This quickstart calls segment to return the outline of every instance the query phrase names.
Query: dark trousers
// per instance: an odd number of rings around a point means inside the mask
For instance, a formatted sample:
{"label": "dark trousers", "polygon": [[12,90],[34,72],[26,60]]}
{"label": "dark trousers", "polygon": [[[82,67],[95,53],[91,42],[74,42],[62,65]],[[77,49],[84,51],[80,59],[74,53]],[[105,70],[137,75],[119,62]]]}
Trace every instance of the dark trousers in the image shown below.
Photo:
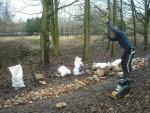
{"label": "dark trousers", "polygon": [[132,68],[131,63],[135,53],[135,50],[133,49],[129,49],[131,50],[125,50],[125,52],[124,52],[122,57],[121,64],[123,70],[124,76],[129,76],[132,70]]}

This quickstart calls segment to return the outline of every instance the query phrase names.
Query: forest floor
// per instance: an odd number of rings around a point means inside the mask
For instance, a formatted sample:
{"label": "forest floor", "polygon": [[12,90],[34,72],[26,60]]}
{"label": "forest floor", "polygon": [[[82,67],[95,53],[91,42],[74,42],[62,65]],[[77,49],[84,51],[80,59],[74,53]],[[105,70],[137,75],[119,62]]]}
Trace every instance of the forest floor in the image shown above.
{"label": "forest floor", "polygon": [[[61,50],[61,56],[57,59],[50,55],[50,63],[49,68],[46,69],[40,66],[39,59],[39,37],[32,36],[34,37],[16,37],[12,38],[6,37],[0,38],[0,105],[4,101],[25,95],[31,92],[37,91],[40,89],[47,89],[54,86],[58,86],[64,84],[69,84],[77,80],[82,80],[92,75],[85,74],[81,76],[77,76],[71,75],[61,78],[55,77],[55,75],[59,66],[64,65],[73,70],[74,64],[74,57],[78,56],[82,57],[82,53],[83,49],[82,47],[83,43],[83,39],[79,38],[67,37],[61,37],[61,42],[60,46]],[[118,79],[116,76],[111,77],[107,77],[107,79],[96,82],[86,86],[82,87],[77,90],[72,91],[56,96],[44,99],[44,98],[33,101],[22,103],[18,105],[12,105],[11,107],[5,106],[0,106],[0,113],[128,113],[150,113],[150,58],[147,66],[133,72],[132,74],[134,81],[132,90],[133,94],[131,96],[118,100],[113,100],[109,98],[106,95],[111,92],[114,88]],[[115,56],[111,57],[108,52],[105,51],[107,43],[99,40],[98,38],[92,37],[91,46],[91,63],[96,62],[107,62],[116,59],[120,58],[122,52],[118,46],[115,47]],[[18,65],[16,64],[21,64],[23,68],[24,78],[25,83],[26,87],[17,90],[11,87],[11,75],[8,69],[9,66]],[[140,41],[136,49],[136,53],[135,57],[150,57],[150,49],[143,51],[143,45]],[[39,85],[34,77],[36,73],[43,74],[47,83],[46,85]],[[55,103],[64,102],[68,105],[64,108],[59,109],[55,107]]]}

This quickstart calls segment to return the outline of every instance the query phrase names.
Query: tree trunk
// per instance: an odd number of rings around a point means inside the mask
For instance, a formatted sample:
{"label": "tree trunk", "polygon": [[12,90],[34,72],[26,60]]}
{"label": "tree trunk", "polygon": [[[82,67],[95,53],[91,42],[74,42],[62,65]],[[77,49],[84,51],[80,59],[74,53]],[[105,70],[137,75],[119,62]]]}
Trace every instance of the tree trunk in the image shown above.
{"label": "tree trunk", "polygon": [[42,65],[47,66],[45,65],[49,64],[49,47],[50,43],[49,38],[49,34],[50,18],[50,0],[42,0],[43,10],[42,15],[41,26],[40,41],[40,50],[41,48],[40,53],[40,60]]}
{"label": "tree trunk", "polygon": [[55,36],[56,40],[55,39],[56,43],[54,44],[56,44],[54,50],[54,54],[57,58],[60,53],[59,44],[59,32],[58,19],[58,0],[54,0],[55,8],[55,34],[56,38]]}
{"label": "tree trunk", "polygon": [[89,62],[90,58],[89,60],[90,54],[90,0],[85,0],[84,16],[84,41],[83,56],[83,60]]}
{"label": "tree trunk", "polygon": [[135,1],[131,0],[132,13],[133,24],[134,34],[134,46],[136,47],[137,46],[136,41],[136,24],[135,13],[135,9],[134,2]]}
{"label": "tree trunk", "polygon": [[123,31],[123,12],[122,7],[123,3],[122,2],[124,1],[120,0],[120,14],[121,26],[121,31]]}
{"label": "tree trunk", "polygon": [[[107,0],[107,4],[108,12],[109,10],[107,17],[108,15],[108,19],[110,19],[111,8],[110,5],[110,0]],[[110,47],[110,40],[108,40],[107,47],[106,46],[106,51],[109,51]],[[110,36],[110,32],[108,27],[108,36]]]}
{"label": "tree trunk", "polygon": [[[117,14],[117,0],[114,0],[113,3],[113,25],[116,26]],[[111,50],[111,55],[114,56],[114,43],[112,41]]]}
{"label": "tree trunk", "polygon": [[147,50],[148,44],[148,23],[145,22],[144,29],[144,50]]}
{"label": "tree trunk", "polygon": [[51,0],[51,6],[52,4],[51,9],[52,13],[51,22],[51,31],[53,43],[53,53],[55,57],[58,57],[60,51],[59,50],[59,36],[58,21],[58,0],[53,0],[55,1]]}
{"label": "tree trunk", "polygon": [[148,17],[149,19],[148,14],[149,16],[148,11],[148,1],[146,0],[144,1],[145,5],[145,17],[144,30],[144,50],[147,50],[148,44],[148,23],[149,25],[148,21]]}

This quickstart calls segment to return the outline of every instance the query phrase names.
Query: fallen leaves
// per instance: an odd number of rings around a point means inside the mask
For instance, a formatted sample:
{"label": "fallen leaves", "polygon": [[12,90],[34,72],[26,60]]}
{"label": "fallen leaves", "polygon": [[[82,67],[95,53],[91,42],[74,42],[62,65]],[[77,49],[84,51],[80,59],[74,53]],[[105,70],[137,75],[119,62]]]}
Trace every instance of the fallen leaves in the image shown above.
{"label": "fallen leaves", "polygon": [[31,103],[36,100],[40,99],[41,100],[47,98],[51,98],[58,97],[65,94],[69,92],[75,91],[97,82],[100,80],[99,76],[95,75],[92,75],[94,76],[90,76],[94,78],[90,79],[87,77],[83,78],[85,79],[78,80],[76,79],[72,82],[68,84],[61,84],[57,86],[48,87],[44,89],[39,89],[35,91],[31,91],[27,93],[20,96],[18,96],[18,95],[13,98],[15,99],[8,99],[0,103],[0,106],[4,107],[3,108],[7,107],[11,107],[15,105],[23,104],[27,103]]}

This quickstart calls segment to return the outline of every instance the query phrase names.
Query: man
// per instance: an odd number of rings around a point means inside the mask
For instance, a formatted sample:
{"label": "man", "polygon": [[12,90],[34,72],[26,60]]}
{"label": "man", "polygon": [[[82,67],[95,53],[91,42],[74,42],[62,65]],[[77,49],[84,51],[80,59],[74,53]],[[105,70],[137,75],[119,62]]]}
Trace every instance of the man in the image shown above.
{"label": "man", "polygon": [[123,75],[122,78],[126,78],[130,77],[130,74],[132,70],[131,64],[133,56],[134,56],[135,51],[134,47],[129,40],[126,34],[114,27],[113,27],[111,22],[107,19],[106,21],[106,25],[107,24],[109,29],[112,33],[113,37],[109,36],[108,35],[109,40],[114,41],[118,41],[118,42],[120,45],[124,50],[124,52],[122,56],[121,65],[123,71]]}
{"label": "man", "polygon": [[123,56],[122,57],[121,64],[123,72],[123,76],[120,76],[120,78],[121,78],[117,84],[116,88],[115,89],[110,96],[111,98],[116,99],[122,98],[127,95],[130,94],[130,90],[131,80],[132,82],[131,76],[130,74],[132,70],[131,63],[133,57],[135,52],[134,47],[130,42],[126,34],[122,32],[116,28],[112,26],[112,24],[107,18],[106,22],[110,31],[112,32],[113,37],[109,36],[108,35],[109,40],[114,41],[118,41],[118,42],[120,45],[124,50]]}

